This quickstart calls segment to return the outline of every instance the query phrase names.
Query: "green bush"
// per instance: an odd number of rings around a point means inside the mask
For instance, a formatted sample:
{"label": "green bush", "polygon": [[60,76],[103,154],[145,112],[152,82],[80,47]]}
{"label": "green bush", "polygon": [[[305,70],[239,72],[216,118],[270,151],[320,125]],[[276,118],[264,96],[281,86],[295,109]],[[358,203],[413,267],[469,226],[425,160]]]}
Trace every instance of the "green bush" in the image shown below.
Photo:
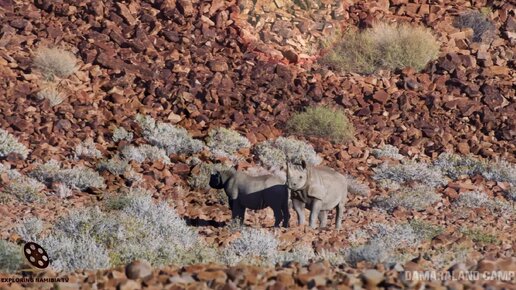
{"label": "green bush", "polygon": [[354,30],[350,30],[345,33],[341,42],[337,43],[332,51],[322,59],[323,63],[328,64],[341,71],[362,73],[369,74],[374,72],[379,69],[386,69],[390,70],[401,69],[407,67],[412,67],[419,71],[423,69],[427,63],[437,57],[439,50],[439,43],[428,29],[421,27],[415,27],[407,25],[395,25],[380,23],[371,28],[361,32]]}
{"label": "green bush", "polygon": [[481,229],[467,228],[462,228],[460,232],[469,238],[474,242],[481,245],[495,244],[499,243],[499,241],[496,236],[489,233]]}
{"label": "green bush", "polygon": [[302,135],[328,138],[336,142],[346,142],[353,139],[354,131],[354,127],[342,110],[334,110],[323,106],[318,107],[309,108],[304,112],[294,114],[288,123],[287,128],[290,132]]}

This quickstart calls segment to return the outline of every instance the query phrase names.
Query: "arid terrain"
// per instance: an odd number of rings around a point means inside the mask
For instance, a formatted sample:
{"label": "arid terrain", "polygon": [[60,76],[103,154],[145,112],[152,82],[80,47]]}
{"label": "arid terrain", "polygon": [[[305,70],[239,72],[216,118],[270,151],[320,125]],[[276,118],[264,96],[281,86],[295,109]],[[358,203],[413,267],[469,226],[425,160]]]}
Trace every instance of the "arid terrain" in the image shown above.
{"label": "arid terrain", "polygon": [[[307,289],[413,288],[426,289],[514,289],[516,282],[516,15],[516,6],[509,1],[397,0],[360,1],[346,0],[217,0],[37,1],[0,0],[0,281],[0,289]],[[273,210],[248,211],[243,227],[233,222],[224,190],[209,189],[208,180],[211,172],[233,168],[256,175],[271,173],[284,176],[284,163],[302,160],[312,165],[325,165],[347,175],[356,189],[349,195],[341,229],[335,229],[335,211],[330,212],[328,227],[316,229],[300,225],[292,208],[289,228],[274,228]],[[44,246],[51,261],[47,269],[30,272],[21,247],[30,240]],[[432,273],[439,276],[416,280],[418,273]],[[30,278],[60,278],[42,282]]]}

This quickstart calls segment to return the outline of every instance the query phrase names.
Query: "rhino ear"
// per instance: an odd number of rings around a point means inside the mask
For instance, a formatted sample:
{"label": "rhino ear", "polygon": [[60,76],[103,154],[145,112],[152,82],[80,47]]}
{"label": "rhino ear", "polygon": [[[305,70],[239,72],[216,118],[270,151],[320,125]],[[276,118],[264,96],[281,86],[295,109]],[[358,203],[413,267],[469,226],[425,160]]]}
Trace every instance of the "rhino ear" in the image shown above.
{"label": "rhino ear", "polygon": [[303,161],[302,159],[301,164],[302,168],[305,169],[306,169],[307,165],[304,159]]}

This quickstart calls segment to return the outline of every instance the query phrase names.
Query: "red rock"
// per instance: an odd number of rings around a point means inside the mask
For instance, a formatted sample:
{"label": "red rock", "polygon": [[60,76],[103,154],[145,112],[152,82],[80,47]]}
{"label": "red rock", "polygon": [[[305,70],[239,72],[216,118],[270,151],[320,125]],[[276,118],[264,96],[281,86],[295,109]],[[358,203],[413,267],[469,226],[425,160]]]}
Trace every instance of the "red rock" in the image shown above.
{"label": "red rock", "polygon": [[373,96],[373,98],[376,102],[377,101],[382,104],[385,104],[389,98],[389,94],[386,92],[382,90],[378,90],[380,91],[375,92]]}
{"label": "red rock", "polygon": [[217,72],[224,72],[228,70],[228,65],[225,61],[221,60],[213,60],[209,62],[209,66],[212,71]]}
{"label": "red rock", "polygon": [[179,10],[184,16],[188,17],[193,15],[195,11],[193,5],[191,1],[187,0],[178,0],[177,2]]}
{"label": "red rock", "polygon": [[149,262],[143,261],[135,261],[130,263],[126,266],[125,273],[128,278],[133,280],[138,279],[144,278],[150,276],[152,273],[152,268]]}
{"label": "red rock", "polygon": [[190,171],[190,167],[188,164],[182,163],[176,163],[178,164],[174,164],[173,169],[173,173],[181,175],[182,174],[188,174]]}
{"label": "red rock", "polygon": [[283,56],[290,62],[293,63],[297,63],[299,61],[299,57],[297,53],[293,50],[284,50],[286,51],[282,51]]}
{"label": "red rock", "polygon": [[127,22],[130,26],[134,26],[137,22],[137,21],[134,17],[129,9],[125,4],[118,2],[116,2],[116,3],[119,8],[120,14]]}
{"label": "red rock", "polygon": [[460,153],[465,155],[470,153],[470,151],[469,146],[467,142],[462,142],[457,144],[457,148]]}

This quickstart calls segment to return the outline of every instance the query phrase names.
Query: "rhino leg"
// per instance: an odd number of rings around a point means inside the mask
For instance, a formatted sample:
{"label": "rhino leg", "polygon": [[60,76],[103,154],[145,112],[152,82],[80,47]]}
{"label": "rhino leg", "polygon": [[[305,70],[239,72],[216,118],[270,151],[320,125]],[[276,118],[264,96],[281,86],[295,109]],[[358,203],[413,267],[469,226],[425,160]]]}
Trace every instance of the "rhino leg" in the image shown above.
{"label": "rhino leg", "polygon": [[319,213],[318,218],[320,223],[320,227],[323,228],[327,226],[327,223],[328,211],[324,210],[321,210]]}
{"label": "rhino leg", "polygon": [[290,215],[288,201],[285,201],[282,206],[282,209],[281,209],[283,217],[283,227],[288,228],[289,226]]}
{"label": "rhino leg", "polygon": [[241,205],[238,201],[239,200],[233,200],[231,209],[232,211],[232,217],[233,219],[237,219],[241,225],[243,225],[245,220],[245,212],[246,208]]}
{"label": "rhino leg", "polygon": [[340,229],[342,224],[342,221],[343,213],[345,209],[345,202],[341,202],[337,205],[336,210],[336,229]]}
{"label": "rhino leg", "polygon": [[279,227],[281,222],[283,218],[283,216],[281,208],[278,206],[274,206],[273,208],[274,216],[275,220],[274,227]]}
{"label": "rhino leg", "polygon": [[298,225],[300,226],[304,224],[305,220],[304,211],[305,207],[305,203],[299,200],[295,199],[292,200],[292,201],[295,212],[296,211],[298,219]]}
{"label": "rhino leg", "polygon": [[314,199],[312,203],[311,211],[309,219],[309,224],[311,228],[315,229],[316,227],[316,225],[317,219],[321,210],[322,205],[322,201],[318,199]]}

